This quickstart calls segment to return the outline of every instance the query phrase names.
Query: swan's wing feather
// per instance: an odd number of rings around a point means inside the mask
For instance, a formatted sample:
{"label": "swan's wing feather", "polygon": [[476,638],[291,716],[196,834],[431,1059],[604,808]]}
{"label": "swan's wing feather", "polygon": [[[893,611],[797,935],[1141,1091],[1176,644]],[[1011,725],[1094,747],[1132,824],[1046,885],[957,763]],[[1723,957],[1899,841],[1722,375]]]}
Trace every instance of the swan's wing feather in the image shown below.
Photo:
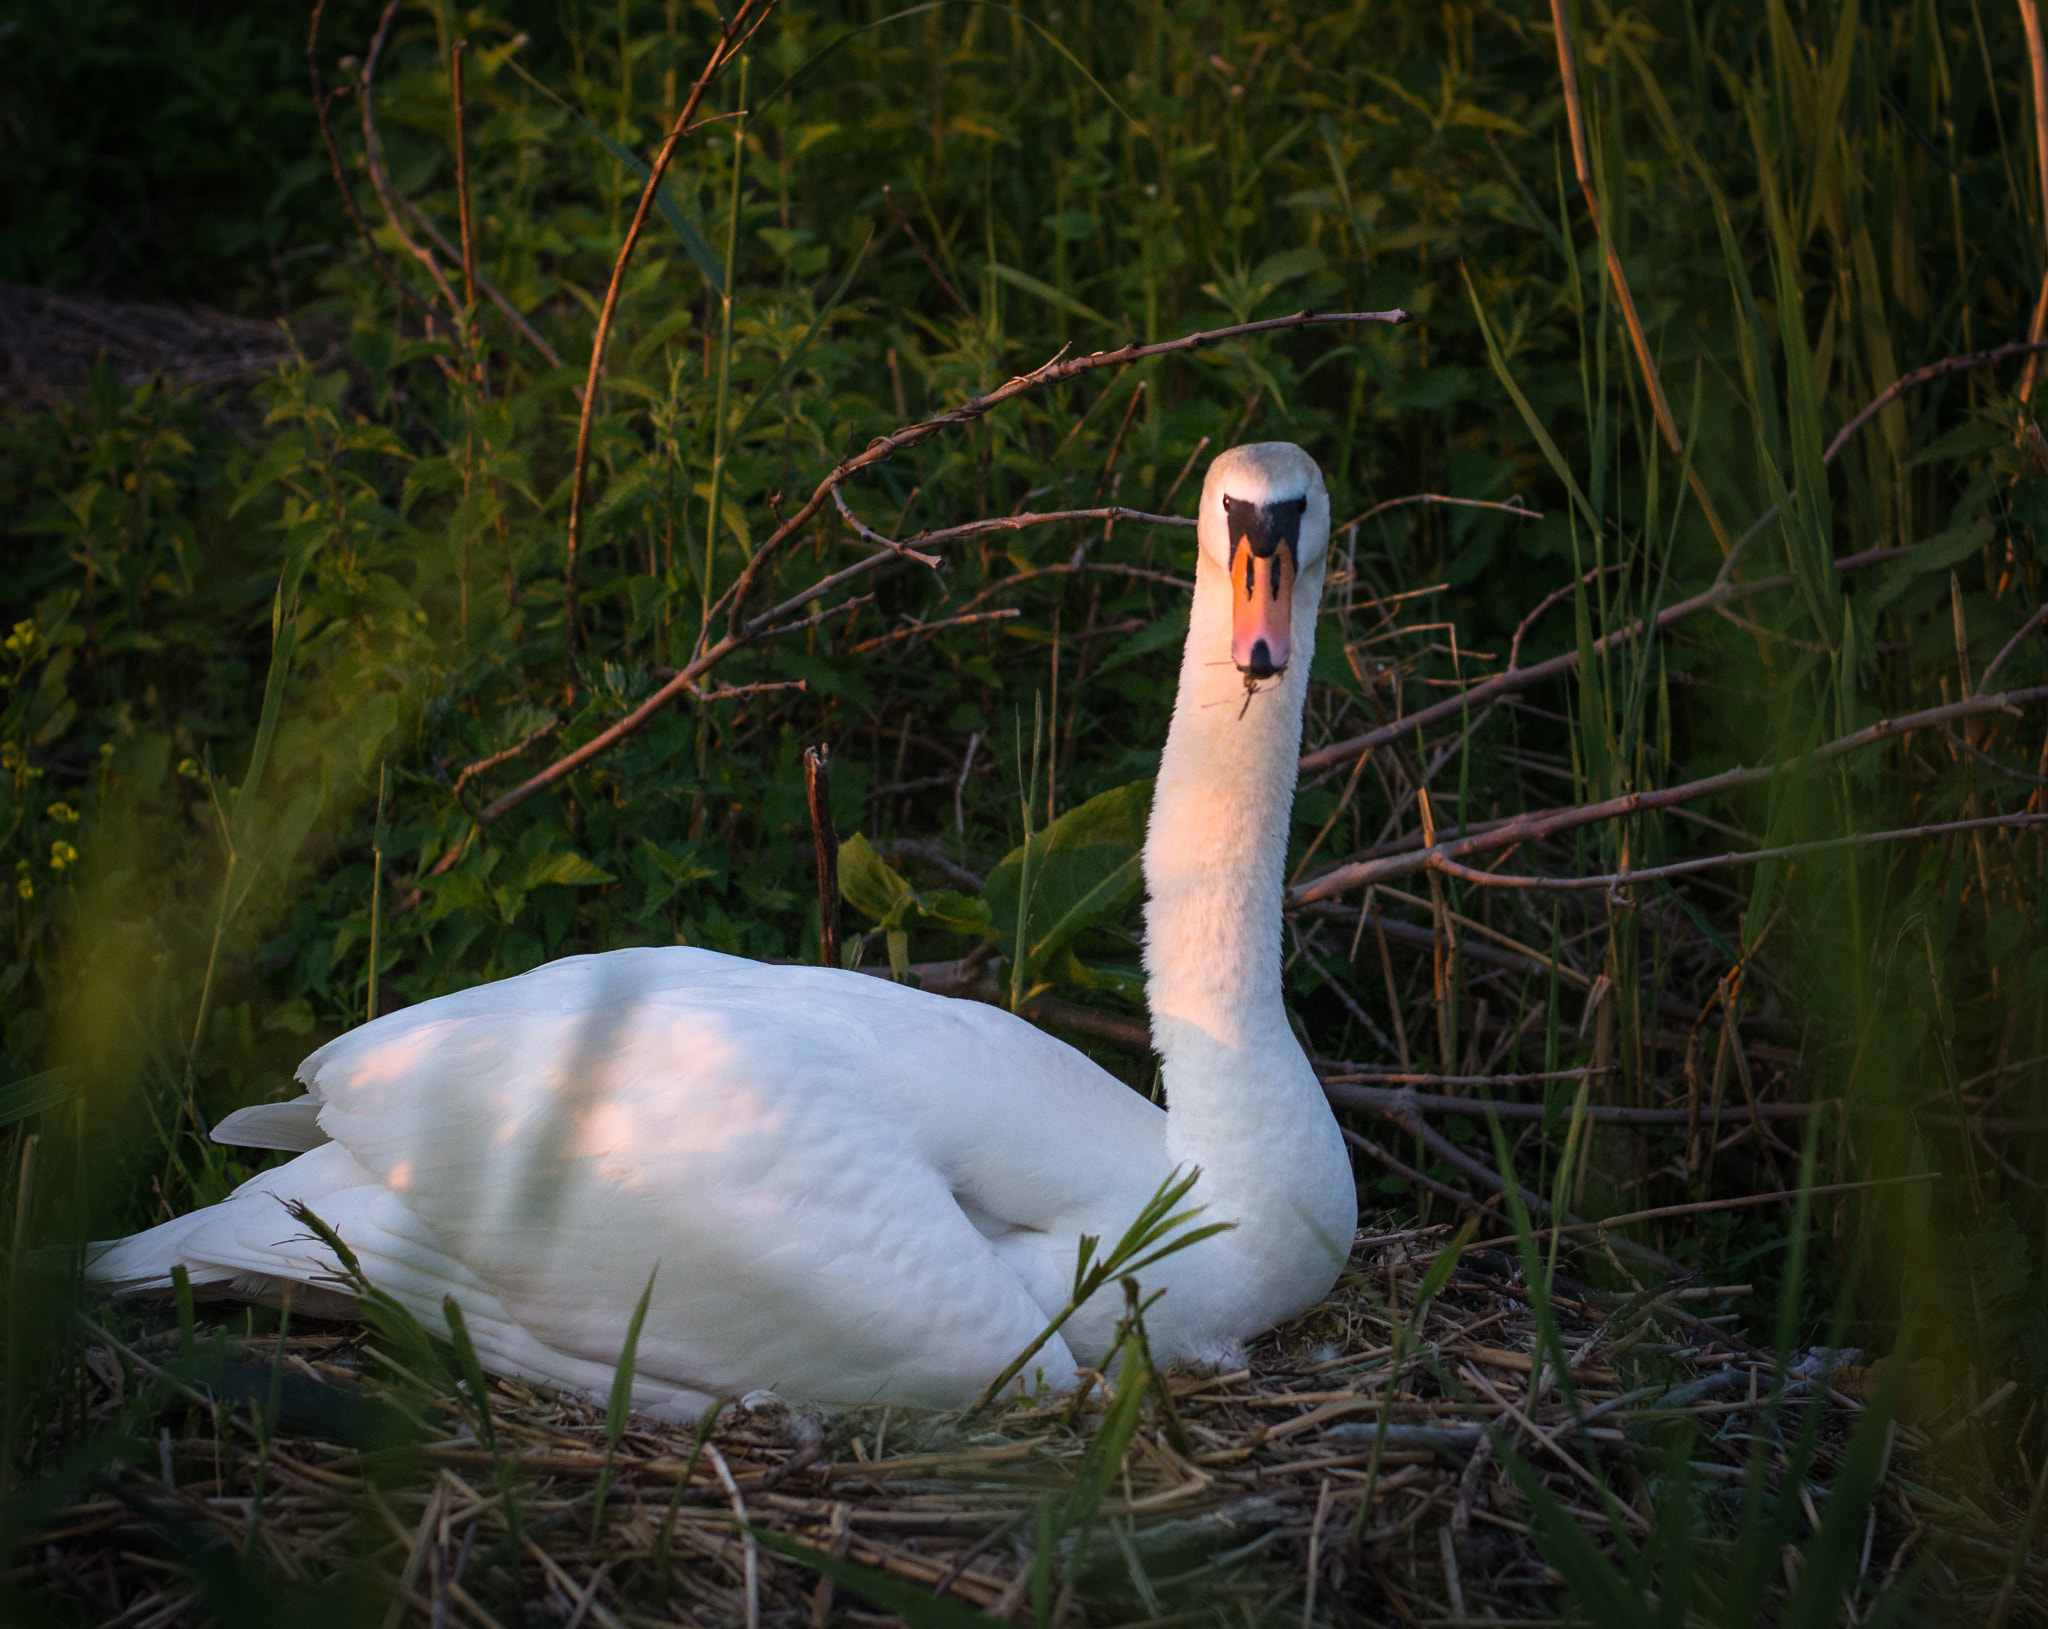
{"label": "swan's wing feather", "polygon": [[[832,1400],[963,1401],[1043,1328],[1048,1312],[954,1199],[954,1188],[1005,1149],[1017,1183],[1072,1181],[1032,1093],[1072,1094],[1067,1059],[1108,1086],[1083,1085],[1145,1136],[1158,1112],[1057,1042],[1034,1056],[1043,1080],[1020,1077],[1014,1049],[987,1047],[989,1017],[1037,1042],[1036,1033],[1002,1015],[825,970],[763,967],[701,952],[672,949],[577,959],[367,1025],[314,1055],[301,1074],[325,1098],[321,1126],[418,1215],[449,1255],[476,1270],[517,1325],[553,1350],[599,1365],[615,1361],[632,1309],[651,1274],[657,1285],[638,1349],[641,1372],[720,1393],[765,1386]],[[1041,1356],[1050,1383],[1071,1383],[1072,1357],[1057,1340]],[[931,1012],[904,1044],[905,997]]]}

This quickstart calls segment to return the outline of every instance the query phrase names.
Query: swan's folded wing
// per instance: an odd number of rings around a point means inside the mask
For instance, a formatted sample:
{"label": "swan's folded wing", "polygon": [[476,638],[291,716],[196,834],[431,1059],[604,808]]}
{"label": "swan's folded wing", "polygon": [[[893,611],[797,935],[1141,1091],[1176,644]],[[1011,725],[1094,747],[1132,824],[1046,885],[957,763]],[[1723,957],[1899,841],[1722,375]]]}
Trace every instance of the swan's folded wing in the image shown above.
{"label": "swan's folded wing", "polygon": [[[1044,1326],[1047,1315],[960,1208],[891,1081],[901,1072],[864,1020],[870,983],[790,968],[765,981],[758,967],[673,951],[621,953],[566,963],[358,1030],[315,1055],[302,1075],[326,1098],[320,1124],[425,1222],[443,1249],[487,1284],[512,1321],[552,1349],[595,1364],[615,1362],[634,1306],[651,1276],[655,1289],[637,1351],[640,1372],[723,1395],[763,1387],[826,1400],[966,1401]],[[1072,1357],[1057,1339],[1038,1357],[1050,1384],[1072,1383]]]}
{"label": "swan's folded wing", "polygon": [[230,1113],[212,1128],[212,1141],[225,1145],[304,1153],[325,1144],[330,1138],[317,1122],[322,1099],[310,1092],[288,1102],[251,1105]]}

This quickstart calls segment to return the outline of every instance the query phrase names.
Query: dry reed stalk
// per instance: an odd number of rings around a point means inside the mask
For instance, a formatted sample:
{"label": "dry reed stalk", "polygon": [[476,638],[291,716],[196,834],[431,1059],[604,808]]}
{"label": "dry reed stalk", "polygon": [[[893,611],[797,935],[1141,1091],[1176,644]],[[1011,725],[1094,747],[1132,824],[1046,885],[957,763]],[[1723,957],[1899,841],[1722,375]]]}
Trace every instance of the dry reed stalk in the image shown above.
{"label": "dry reed stalk", "polygon": [[[1668,448],[1674,456],[1686,456],[1617,251],[1610,236],[1593,181],[1586,124],[1580,97],[1575,51],[1569,19],[1569,0],[1550,0],[1577,182],[1602,245],[1606,270],[1622,312],[1640,370],[1650,394],[1654,414]],[[1725,556],[1732,553],[1732,543],[1698,471],[1687,458],[1686,471],[1691,489]]]}

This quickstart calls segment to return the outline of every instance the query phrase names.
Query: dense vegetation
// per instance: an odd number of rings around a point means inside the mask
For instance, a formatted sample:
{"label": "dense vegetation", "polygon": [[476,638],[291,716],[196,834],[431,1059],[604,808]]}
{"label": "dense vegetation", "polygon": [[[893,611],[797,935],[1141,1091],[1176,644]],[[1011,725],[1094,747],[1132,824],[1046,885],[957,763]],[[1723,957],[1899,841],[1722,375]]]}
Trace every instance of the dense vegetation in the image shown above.
{"label": "dense vegetation", "polygon": [[[380,51],[372,100],[390,213],[367,168],[360,79],[380,13],[348,0],[322,15],[315,59],[348,194],[335,187],[305,74],[303,17],[243,7],[42,6],[10,26],[0,277],[193,299],[287,321],[296,358],[241,395],[95,377],[60,410],[0,421],[1,837],[11,878],[0,1104],[12,1248],[8,1409],[29,1409],[29,1245],[110,1234],[220,1196],[250,1168],[202,1134],[229,1107],[282,1093],[300,1056],[366,1015],[581,951],[681,941],[763,958],[814,959],[820,940],[801,752],[829,742],[837,830],[865,837],[849,878],[870,964],[945,961],[992,942],[1002,987],[1134,1015],[1137,912],[1129,890],[1014,978],[1000,861],[1035,825],[1148,776],[1168,719],[1192,534],[1131,519],[982,533],[806,601],[589,766],[500,812],[487,803],[626,716],[728,627],[723,596],[841,457],[1047,361],[1307,309],[1411,312],[1408,326],[1299,327],[1093,371],[920,442],[846,482],[851,511],[890,539],[1034,508],[1187,513],[1208,446],[1286,437],[1321,459],[1341,525],[1304,750],[1339,744],[1507,669],[1576,654],[1575,668],[1304,775],[1290,866],[1302,880],[1496,820],[1778,763],[1785,772],[1674,808],[1581,826],[1515,852],[1504,872],[1568,877],[1929,825],[1976,826],[1589,892],[1527,892],[1421,872],[1292,917],[1288,987],[1310,1051],[1363,1072],[1590,1075],[1593,1106],[1709,1114],[1581,1138],[1571,1207],[1593,1217],[1831,1183],[1939,1176],[1814,1200],[1811,1242],[1783,1202],[1636,1226],[1636,1242],[1785,1308],[1781,1340],[1912,1352],[1911,1410],[1944,1424],[2018,1383],[1971,1427],[1969,1477],[2025,1490],[2048,1441],[2048,1204],[2043,836],[2025,827],[2048,773],[2039,693],[1828,757],[1815,750],[1890,717],[2048,682],[2039,624],[2048,448],[2022,408],[2023,355],[1908,386],[1837,451],[1835,434],[1912,368],[2028,338],[2047,244],[2023,31],[2008,9],[1719,0],[1577,16],[1590,192],[1578,185],[1549,11],[1534,5],[950,4],[779,8],[707,97],[625,273],[593,418],[572,590],[566,539],[590,339],[643,175],[717,36],[712,4],[400,7]],[[1476,1116],[1437,1115],[1430,1145],[1355,1118],[1439,1187],[1360,1165],[1387,1210],[1453,1215],[1487,1135]],[[829,500],[763,564],[749,616],[874,553]],[[1498,1091],[1549,1105],[1514,1157],[1550,1193],[1577,1082],[1556,1077]],[[477,293],[465,295],[451,66],[462,39]],[[1721,599],[1644,637],[1594,642],[1719,584]],[[1078,1038],[1143,1090],[1152,1064],[1097,1034]],[[1646,375],[1588,198],[1641,315]]]}

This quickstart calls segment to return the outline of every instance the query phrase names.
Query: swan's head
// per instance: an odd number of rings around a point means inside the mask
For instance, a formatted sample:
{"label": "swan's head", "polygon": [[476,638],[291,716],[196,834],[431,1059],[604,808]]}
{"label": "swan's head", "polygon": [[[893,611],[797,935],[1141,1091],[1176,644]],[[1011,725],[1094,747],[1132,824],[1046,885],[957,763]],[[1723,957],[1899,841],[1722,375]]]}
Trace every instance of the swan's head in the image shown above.
{"label": "swan's head", "polygon": [[1198,516],[1198,545],[1209,562],[1224,571],[1232,587],[1232,660],[1249,680],[1264,680],[1284,671],[1290,659],[1296,584],[1307,578],[1310,594],[1318,589],[1329,539],[1330,509],[1322,474],[1314,460],[1295,443],[1269,442],[1235,446],[1218,456],[1207,471]]}

